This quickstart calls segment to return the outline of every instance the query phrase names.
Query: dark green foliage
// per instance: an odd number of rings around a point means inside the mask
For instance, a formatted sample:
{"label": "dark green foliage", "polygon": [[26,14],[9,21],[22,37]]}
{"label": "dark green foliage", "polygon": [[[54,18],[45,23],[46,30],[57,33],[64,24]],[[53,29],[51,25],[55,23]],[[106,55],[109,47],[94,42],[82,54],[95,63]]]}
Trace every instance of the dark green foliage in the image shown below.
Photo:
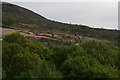
{"label": "dark green foliage", "polygon": [[82,46],[73,45],[65,46],[61,46],[53,48],[52,48],[54,52],[52,55],[52,62],[56,64],[57,68],[60,69],[60,70],[65,78],[91,78],[89,79],[98,78],[117,78],[118,76],[118,47],[114,45],[109,43],[105,43],[96,41],[89,41],[82,44],[80,45]]}
{"label": "dark green foliage", "polygon": [[77,50],[81,50],[81,52],[84,52],[81,48],[80,46],[72,45],[64,46],[66,45],[63,46],[56,46],[52,49],[53,51],[53,53],[51,55],[52,59],[51,59],[53,63],[55,63],[58,68],[67,58],[67,57],[72,55],[75,56],[80,55],[75,53]]}
{"label": "dark green foliage", "polygon": [[117,64],[118,58],[118,47],[117,47],[114,45],[110,43],[106,43],[94,41],[89,41],[85,43],[84,43],[81,45],[84,49],[86,52],[86,53],[90,53],[89,54],[94,56],[95,57],[103,64],[108,64],[113,65]]}
{"label": "dark green foliage", "polygon": [[[46,78],[60,78],[63,76],[57,71],[56,71],[55,67],[51,65],[50,65],[44,61],[45,60],[49,59],[49,56],[51,52],[46,46],[44,46],[40,43],[30,41],[23,36],[18,33],[14,33],[10,35],[7,35],[3,40],[3,71],[4,69],[3,77],[12,78],[24,77],[29,78],[42,78],[46,76]],[[42,70],[41,71],[41,72],[38,71]],[[22,75],[20,74],[23,73]],[[41,60],[42,58],[43,60]],[[43,73],[44,71],[44,75]]]}
{"label": "dark green foliage", "polygon": [[14,33],[10,35],[8,35],[4,38],[4,42],[5,41],[9,43],[14,43],[23,44],[27,43],[27,39],[22,35],[19,34],[21,33]]}
{"label": "dark green foliage", "polygon": [[27,72],[23,72],[20,77],[25,78],[62,78],[62,76],[60,72],[56,70],[55,66],[53,65],[51,65],[44,61],[41,62],[34,67],[34,69]]}
{"label": "dark green foliage", "polygon": [[85,41],[79,45],[71,44],[65,44],[60,46],[56,45],[44,45],[39,42],[37,42],[31,41],[26,38],[18,33],[13,33],[13,34],[6,36],[5,37],[3,40],[3,70],[4,72],[3,77],[14,78],[87,78],[91,79],[100,78],[118,78],[119,64],[120,61],[118,59],[119,55],[118,53],[119,47],[116,46],[110,43],[101,42],[97,41]]}
{"label": "dark green foliage", "polygon": [[[20,73],[24,71],[26,71],[32,69],[34,65],[38,63],[40,60],[39,56],[30,52],[30,50],[20,45],[26,40],[26,42],[28,41],[24,38],[23,37],[23,36],[17,33],[14,34],[12,34],[5,37],[3,44],[3,56],[2,54],[3,58],[2,57],[3,61],[2,59],[3,63],[3,70],[5,70],[6,76],[9,78],[15,78],[19,77]],[[9,40],[13,40],[13,38],[15,42]]]}
{"label": "dark green foliage", "polygon": [[117,69],[109,65],[103,65],[99,63],[99,61],[93,57],[86,55],[84,56],[80,56],[72,58],[68,58],[63,65],[62,64],[61,70],[65,78],[87,78],[89,79],[94,78],[92,79],[97,78],[116,78],[118,77],[118,73]]}
{"label": "dark green foliage", "polygon": [[49,48],[43,45],[39,42],[28,42],[24,44],[24,48],[25,47],[29,49],[31,53],[34,53],[39,55],[41,59],[49,59],[49,55],[50,55],[52,51],[50,50],[49,49]]}
{"label": "dark green foliage", "polygon": [[64,46],[60,46],[62,47],[56,47],[53,49],[54,53],[52,55],[51,53],[52,61],[52,62],[56,64],[57,68],[58,67],[66,60],[67,56],[67,48]]}

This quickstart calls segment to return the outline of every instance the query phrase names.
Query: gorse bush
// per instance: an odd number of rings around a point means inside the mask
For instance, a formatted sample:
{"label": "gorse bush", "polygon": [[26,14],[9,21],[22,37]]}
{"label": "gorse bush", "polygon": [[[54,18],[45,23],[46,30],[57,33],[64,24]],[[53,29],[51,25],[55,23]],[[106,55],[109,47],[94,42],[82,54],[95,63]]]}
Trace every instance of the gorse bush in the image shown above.
{"label": "gorse bush", "polygon": [[87,41],[78,45],[72,44],[60,45],[62,46],[56,45],[44,45],[40,42],[37,42],[29,40],[25,37],[21,35],[18,33],[14,33],[12,34],[4,37],[3,41],[3,54],[2,59],[3,57],[3,70],[4,72],[3,77],[12,78],[88,78],[92,80],[92,79],[99,78],[118,78],[118,72],[120,68],[119,67],[118,62],[119,64],[118,55],[118,51],[120,48],[110,43],[101,42],[95,41]]}

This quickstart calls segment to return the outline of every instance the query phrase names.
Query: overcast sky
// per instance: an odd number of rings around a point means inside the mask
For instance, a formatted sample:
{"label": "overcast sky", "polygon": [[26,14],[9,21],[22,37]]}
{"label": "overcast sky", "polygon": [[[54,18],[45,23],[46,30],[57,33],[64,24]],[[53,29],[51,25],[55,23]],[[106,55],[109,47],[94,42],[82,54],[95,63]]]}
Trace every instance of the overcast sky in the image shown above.
{"label": "overcast sky", "polygon": [[1,0],[1,1],[14,2],[118,2],[120,0]]}
{"label": "overcast sky", "polygon": [[[118,3],[116,2],[13,2],[18,5],[29,9],[49,19],[62,22],[70,23],[70,22],[74,24],[84,24],[92,27],[95,26],[93,27],[97,27],[101,28],[100,27],[112,29],[118,29]],[[109,0],[111,1],[113,0]]]}

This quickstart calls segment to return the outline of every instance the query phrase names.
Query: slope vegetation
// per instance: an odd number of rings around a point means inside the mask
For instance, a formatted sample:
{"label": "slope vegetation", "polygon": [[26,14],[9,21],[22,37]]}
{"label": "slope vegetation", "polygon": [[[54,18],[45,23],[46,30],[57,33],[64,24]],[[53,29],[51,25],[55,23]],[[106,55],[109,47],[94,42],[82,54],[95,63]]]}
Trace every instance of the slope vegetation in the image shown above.
{"label": "slope vegetation", "polygon": [[103,39],[111,41],[116,41],[120,40],[118,38],[118,31],[116,30],[99,29],[95,28],[90,28],[89,26],[83,25],[76,25],[63,23],[50,20],[49,20],[46,18],[36,13],[33,13],[35,12],[29,10],[13,4],[8,3],[4,3],[3,5],[2,3],[2,13],[3,23],[3,27],[15,28],[20,29],[27,29],[31,30],[31,31],[36,33],[45,32],[50,32],[54,34],[58,33],[69,34],[84,36],[89,37],[100,39]]}

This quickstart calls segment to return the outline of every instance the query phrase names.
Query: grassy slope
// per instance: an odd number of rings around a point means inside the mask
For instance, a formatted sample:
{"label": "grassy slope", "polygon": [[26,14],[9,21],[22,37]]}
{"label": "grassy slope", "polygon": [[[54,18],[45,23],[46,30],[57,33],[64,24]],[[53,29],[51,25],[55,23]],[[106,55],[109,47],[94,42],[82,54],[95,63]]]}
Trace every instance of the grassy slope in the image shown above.
{"label": "grassy slope", "polygon": [[3,8],[2,6],[3,12],[2,16],[3,18],[3,26],[18,28],[30,29],[31,30],[37,32],[44,31],[56,33],[56,32],[59,33],[57,32],[61,33],[60,32],[64,33],[75,34],[83,36],[95,38],[109,40],[113,41],[117,41],[118,39],[118,33],[117,35],[118,31],[116,30],[111,30],[101,29],[89,28],[88,26],[80,25],[75,25],[62,23],[49,20],[31,11],[24,8],[20,7],[16,5],[10,4],[3,4]]}

